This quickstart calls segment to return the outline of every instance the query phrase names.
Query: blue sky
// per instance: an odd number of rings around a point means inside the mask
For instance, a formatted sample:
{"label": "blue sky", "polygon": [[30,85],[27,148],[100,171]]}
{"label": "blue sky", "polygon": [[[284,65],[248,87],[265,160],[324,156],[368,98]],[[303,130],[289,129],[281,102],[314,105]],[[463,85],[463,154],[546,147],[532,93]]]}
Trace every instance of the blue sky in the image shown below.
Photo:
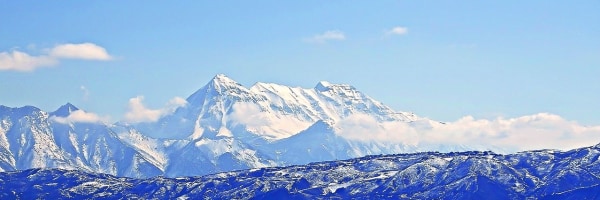
{"label": "blue sky", "polygon": [[[310,88],[323,79],[335,83],[347,83],[399,111],[411,111],[419,115],[442,121],[453,121],[469,114],[477,118],[514,117],[543,112],[553,113],[568,119],[591,125],[600,125],[600,11],[600,1],[303,1],[299,2],[273,1],[198,1],[177,2],[69,1],[63,3],[31,1],[8,1],[0,0],[0,66],[0,104],[13,107],[32,105],[51,111],[68,101],[86,110],[110,117],[113,121],[122,119],[130,99],[142,94],[146,107],[159,108],[174,97],[186,97],[207,83],[215,74],[223,73],[248,87],[257,82],[270,82]],[[30,62],[19,66],[30,66],[28,70],[16,70],[15,52],[27,54]]]}

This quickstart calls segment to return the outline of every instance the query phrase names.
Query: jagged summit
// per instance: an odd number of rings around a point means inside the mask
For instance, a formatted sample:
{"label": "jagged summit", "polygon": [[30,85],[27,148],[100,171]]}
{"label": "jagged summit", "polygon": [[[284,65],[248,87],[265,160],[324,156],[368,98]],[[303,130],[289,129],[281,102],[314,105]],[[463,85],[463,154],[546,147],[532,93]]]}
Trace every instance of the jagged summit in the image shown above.
{"label": "jagged summit", "polygon": [[74,105],[70,103],[65,103],[67,104],[63,105],[60,107],[55,111],[50,113],[50,116],[65,117],[69,116],[69,114],[75,111],[80,110],[80,109],[75,106]]}
{"label": "jagged summit", "polygon": [[320,81],[315,87],[314,89],[319,92],[324,93],[333,93],[337,95],[345,96],[353,98],[362,98],[356,96],[364,96],[357,90],[353,86],[346,84],[333,84],[329,82],[325,81]]}
{"label": "jagged summit", "polygon": [[206,98],[231,96],[240,97],[244,96],[249,93],[249,90],[239,83],[223,74],[217,74],[204,86],[188,97],[187,101],[191,103],[191,104],[198,103],[202,104]]}
{"label": "jagged summit", "polygon": [[241,84],[240,84],[234,80],[223,74],[218,74],[214,76],[208,84],[208,85],[217,86],[241,86]]}
{"label": "jagged summit", "polygon": [[315,86],[315,90],[323,92],[329,90],[331,85],[332,84],[326,81],[321,81]]}
{"label": "jagged summit", "polygon": [[[267,91],[270,92],[283,92],[300,89],[301,90],[311,90],[306,88],[296,87],[292,87],[275,83],[256,82],[255,84],[248,88],[224,74],[217,74],[204,86],[197,91],[188,98],[188,102],[193,102],[195,96],[208,94],[220,96],[225,95],[225,96],[230,95],[237,96],[252,93],[256,94]],[[346,84],[334,84],[327,81],[319,81],[313,89],[318,92],[326,92],[330,91],[336,93],[360,93],[353,86]]]}
{"label": "jagged summit", "polygon": [[318,91],[326,91],[330,89],[330,87],[332,84],[326,81],[320,81],[315,87],[314,89]]}
{"label": "jagged summit", "polygon": [[228,93],[232,91],[247,90],[244,86],[232,79],[223,74],[216,74],[211,81],[203,88],[205,88],[207,92],[215,92],[218,94]]}

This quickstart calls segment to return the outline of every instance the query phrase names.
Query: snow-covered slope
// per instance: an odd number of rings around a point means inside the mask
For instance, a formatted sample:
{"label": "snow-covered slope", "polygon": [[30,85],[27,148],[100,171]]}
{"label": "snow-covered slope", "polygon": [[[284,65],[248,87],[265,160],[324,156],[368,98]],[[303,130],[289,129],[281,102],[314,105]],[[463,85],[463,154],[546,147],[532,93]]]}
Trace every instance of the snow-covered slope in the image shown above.
{"label": "snow-covered slope", "polygon": [[600,198],[600,145],[592,147],[582,148],[564,152],[547,150],[522,152],[514,154],[502,155],[490,152],[424,153],[371,156],[347,160],[322,162],[296,166],[243,170],[196,177],[165,178],[159,177],[144,179],[118,178],[110,175],[56,169],[34,169],[22,171],[0,173],[0,199],[68,198],[85,199],[107,198],[140,199],[194,199],[198,198],[213,199],[596,199]]}
{"label": "snow-covered slope", "polygon": [[63,152],[63,151],[54,141],[54,136],[52,133],[52,128],[48,119],[49,117],[48,113],[42,111],[34,107],[30,106],[19,108],[11,108],[0,106],[0,134],[1,142],[2,162],[3,170],[25,169],[39,167],[53,167],[72,168],[74,165]]}

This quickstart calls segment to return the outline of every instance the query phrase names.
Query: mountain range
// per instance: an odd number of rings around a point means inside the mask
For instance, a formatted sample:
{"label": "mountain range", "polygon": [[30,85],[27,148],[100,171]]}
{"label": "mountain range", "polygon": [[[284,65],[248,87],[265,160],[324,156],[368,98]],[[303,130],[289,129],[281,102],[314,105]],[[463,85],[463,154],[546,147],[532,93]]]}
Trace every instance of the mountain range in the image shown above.
{"label": "mountain range", "polygon": [[284,167],[273,167],[226,172],[209,175],[192,177],[166,178],[162,176],[144,179],[128,178],[96,173],[88,173],[76,170],[52,169],[32,169],[0,173],[0,199],[46,199],[50,198],[65,199],[192,199],[200,198],[207,199],[596,199],[600,198],[600,145],[564,151],[543,150],[522,152],[511,154],[498,154],[480,151],[443,153],[431,152],[404,154],[370,156],[346,160],[321,162]]}
{"label": "mountain range", "polygon": [[144,178],[161,175],[170,177],[203,175],[227,171],[254,168],[295,165],[321,161],[339,160],[371,155],[435,151],[446,152],[472,150],[495,150],[494,147],[477,147],[457,145],[420,143],[416,144],[367,139],[374,136],[363,126],[381,126],[389,122],[400,123],[404,126],[415,127],[443,126],[443,123],[420,117],[410,112],[398,112],[366,95],[349,85],[320,82],[313,88],[292,87],[271,83],[258,83],[248,88],[220,73],[187,98],[186,104],[152,122],[123,122],[110,123],[84,118],[86,112],[69,103],[62,106],[55,111],[48,112],[32,106],[13,108],[0,106],[0,172],[36,168],[50,168],[73,169],[119,176]]}

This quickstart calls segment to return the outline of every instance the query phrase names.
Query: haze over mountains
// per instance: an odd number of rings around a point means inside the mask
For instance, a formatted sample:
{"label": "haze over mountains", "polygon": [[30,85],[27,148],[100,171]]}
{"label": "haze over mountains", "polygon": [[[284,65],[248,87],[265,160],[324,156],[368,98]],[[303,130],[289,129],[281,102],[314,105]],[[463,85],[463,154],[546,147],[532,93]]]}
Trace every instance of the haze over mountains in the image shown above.
{"label": "haze over mountains", "polygon": [[[71,104],[67,104],[52,112],[46,112],[32,106],[18,108],[0,107],[0,170],[5,171],[34,168],[52,168],[75,169],[132,177],[150,177],[158,175],[174,176],[192,176],[241,169],[298,164],[320,161],[347,159],[368,155],[429,151],[493,150],[503,152],[515,151],[511,146],[501,146],[515,140],[537,138],[544,134],[548,138],[577,135],[579,140],[564,139],[565,144],[578,146],[582,137],[596,139],[587,141],[593,144],[600,140],[597,135],[599,127],[582,127],[552,114],[540,114],[513,119],[491,121],[483,121],[466,118],[450,124],[435,121],[417,116],[409,112],[398,112],[371,98],[349,85],[320,82],[313,88],[308,89],[268,83],[259,83],[247,88],[224,75],[216,75],[209,83],[195,92],[170,113],[145,122],[120,122],[109,124]],[[518,131],[531,131],[527,136],[513,134],[516,126]],[[477,131],[462,128],[464,124],[475,125]],[[565,127],[573,131],[564,133]]]}

